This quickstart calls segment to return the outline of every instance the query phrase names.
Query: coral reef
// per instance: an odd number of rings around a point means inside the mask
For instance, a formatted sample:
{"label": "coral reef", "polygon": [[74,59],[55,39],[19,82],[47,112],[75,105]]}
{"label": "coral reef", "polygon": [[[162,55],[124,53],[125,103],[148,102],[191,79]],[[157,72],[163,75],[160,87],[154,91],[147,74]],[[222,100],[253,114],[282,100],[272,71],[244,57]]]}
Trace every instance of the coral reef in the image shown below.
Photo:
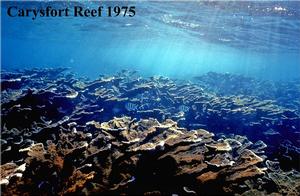
{"label": "coral reef", "polygon": [[299,111],[300,107],[300,102],[298,99],[300,96],[300,83],[299,78],[286,82],[279,81],[275,82],[260,80],[240,75],[235,75],[227,73],[221,74],[223,73],[208,72],[207,74],[195,77],[196,83],[200,85],[211,92],[213,92],[220,96],[229,96],[233,95],[237,96],[241,95],[245,95],[254,97],[260,100],[274,100],[278,105],[283,106],[287,108],[297,110]]}
{"label": "coral reef", "polygon": [[[23,192],[27,190],[29,194],[39,193],[56,194],[64,195],[74,193],[81,194],[93,191],[100,193],[111,194],[115,193],[140,194],[153,191],[158,191],[163,194],[179,193],[188,192],[186,186],[189,191],[202,192],[207,183],[220,189],[213,190],[219,193],[233,193],[231,189],[226,188],[234,182],[241,184],[240,179],[251,179],[265,174],[264,169],[258,165],[264,160],[248,149],[242,149],[241,153],[236,152],[243,147],[243,143],[233,151],[228,143],[222,140],[215,141],[212,134],[204,130],[195,130],[189,131],[183,128],[178,127],[176,122],[169,120],[160,123],[154,119],[144,119],[139,121],[126,117],[113,119],[108,122],[100,123],[88,123],[84,131],[76,131],[69,127],[64,132],[56,133],[56,140],[46,140],[46,147],[41,143],[33,144],[25,149],[20,149],[19,153],[26,152],[25,158],[26,169],[21,179],[11,180],[5,184],[8,188],[4,190],[4,194],[17,193],[11,191]],[[21,169],[12,163],[7,163],[0,167],[2,172],[1,179],[5,179]],[[56,125],[56,129],[64,129],[64,125]],[[174,189],[174,183],[182,186]],[[93,132],[92,138],[87,131]],[[220,188],[219,181],[224,182]]]}
{"label": "coral reef", "polygon": [[[244,83],[235,89],[228,84],[236,80],[234,76],[211,73],[198,78],[196,83],[177,81],[164,77],[141,78],[136,73],[125,70],[114,76],[102,76],[94,82],[84,78],[76,78],[64,68],[43,69],[19,70],[15,72],[1,72],[1,91],[1,183],[3,194],[7,195],[18,194],[91,194],[95,193],[110,194],[239,194],[243,195],[256,194],[299,194],[299,143],[300,117],[296,99],[290,102],[293,106],[283,105],[280,101],[282,95],[271,100],[270,88],[255,96],[241,90],[246,88]],[[234,93],[230,95],[213,89],[217,86],[212,84],[213,78],[217,78]],[[256,82],[256,89],[265,88],[269,85]],[[299,92],[294,89],[293,97]],[[282,84],[282,89],[289,85]]]}

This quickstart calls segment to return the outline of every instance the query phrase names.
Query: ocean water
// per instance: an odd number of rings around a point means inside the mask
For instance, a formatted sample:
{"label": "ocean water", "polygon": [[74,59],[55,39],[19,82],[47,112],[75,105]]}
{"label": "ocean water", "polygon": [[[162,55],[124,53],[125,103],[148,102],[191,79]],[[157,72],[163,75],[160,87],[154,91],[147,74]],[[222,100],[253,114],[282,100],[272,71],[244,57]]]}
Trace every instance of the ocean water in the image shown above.
{"label": "ocean water", "polygon": [[[1,143],[0,184],[3,195],[162,195],[300,195],[300,1],[140,1],[1,1]],[[27,9],[51,6],[55,9],[78,6],[89,8],[124,6],[135,6],[136,13],[134,17],[51,17],[8,17],[7,11],[10,6]]]}
{"label": "ocean water", "polygon": [[[123,69],[135,69],[146,75],[162,75],[187,79],[210,71],[235,73],[267,79],[280,80],[286,80],[297,77],[300,70],[300,6],[298,1],[256,1],[244,2],[240,1],[198,2],[192,1],[182,2],[172,1],[168,2],[158,1],[133,1],[125,4],[136,6],[136,15],[132,17],[113,17],[79,18],[72,17],[38,18],[33,21],[30,17],[24,18],[17,18],[7,17],[6,8],[11,2],[2,2],[2,23],[5,27],[2,31],[2,55],[1,64],[4,69],[31,67],[41,67],[66,66],[83,75],[95,78],[100,73],[111,73]],[[96,8],[100,5],[122,5],[122,2],[88,2],[78,2],[86,7]],[[27,7],[46,4],[39,2],[26,2],[19,5]],[[49,3],[56,8],[65,7],[66,3],[57,3]]]}

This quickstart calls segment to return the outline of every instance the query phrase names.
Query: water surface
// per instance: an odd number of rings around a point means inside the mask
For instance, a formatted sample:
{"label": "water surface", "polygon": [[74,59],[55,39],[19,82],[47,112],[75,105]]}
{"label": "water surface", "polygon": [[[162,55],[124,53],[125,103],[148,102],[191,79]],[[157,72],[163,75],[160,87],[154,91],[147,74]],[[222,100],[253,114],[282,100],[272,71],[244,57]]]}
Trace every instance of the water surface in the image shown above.
{"label": "water surface", "polygon": [[87,2],[75,3],[57,2],[53,3],[37,2],[18,3],[18,7],[34,7],[50,5],[57,8],[72,7],[79,4],[84,7],[98,8],[98,6],[121,5],[136,6],[136,17],[118,17],[76,18],[72,17],[52,18],[38,18],[34,21],[30,18],[12,18],[7,16],[6,8],[15,2],[2,2],[2,23],[5,27],[2,31],[2,57],[1,64],[4,69],[31,67],[40,67],[65,66],[70,67],[74,71],[93,78],[103,73],[111,73],[123,69],[137,69],[144,75],[163,75],[187,79],[211,71],[236,73],[268,79],[281,80],[297,77],[300,72],[300,3],[296,1],[269,1],[261,2],[257,1],[247,2],[236,1],[198,2],[191,1],[185,2],[142,1],[138,2]]}

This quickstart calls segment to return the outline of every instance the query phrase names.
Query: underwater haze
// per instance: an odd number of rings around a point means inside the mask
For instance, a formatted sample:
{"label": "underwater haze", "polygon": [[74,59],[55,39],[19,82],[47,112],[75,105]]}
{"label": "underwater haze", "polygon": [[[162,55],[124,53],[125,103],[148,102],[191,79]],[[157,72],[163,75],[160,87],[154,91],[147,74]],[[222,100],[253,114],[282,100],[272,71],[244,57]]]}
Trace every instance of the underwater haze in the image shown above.
{"label": "underwater haze", "polygon": [[[210,71],[236,73],[268,79],[277,80],[286,80],[297,77],[300,72],[300,6],[298,1],[228,1],[197,2],[193,1],[182,2],[172,1],[132,1],[125,4],[136,6],[136,15],[132,17],[106,17],[86,18],[64,17],[31,19],[31,17],[19,18],[8,17],[6,7],[14,2],[2,2],[2,27],[2,55],[1,64],[4,69],[31,67],[48,67],[59,66],[70,67],[75,71],[87,76],[94,78],[100,73],[112,73],[117,70],[128,69],[137,70],[144,75],[163,75],[188,79],[194,76]],[[34,2],[18,3],[19,7],[34,7],[48,4],[56,8],[62,8],[67,6],[81,5],[85,7],[96,8],[100,5],[122,5],[122,2],[95,2],[86,1],[74,3],[56,2],[52,3]]]}

